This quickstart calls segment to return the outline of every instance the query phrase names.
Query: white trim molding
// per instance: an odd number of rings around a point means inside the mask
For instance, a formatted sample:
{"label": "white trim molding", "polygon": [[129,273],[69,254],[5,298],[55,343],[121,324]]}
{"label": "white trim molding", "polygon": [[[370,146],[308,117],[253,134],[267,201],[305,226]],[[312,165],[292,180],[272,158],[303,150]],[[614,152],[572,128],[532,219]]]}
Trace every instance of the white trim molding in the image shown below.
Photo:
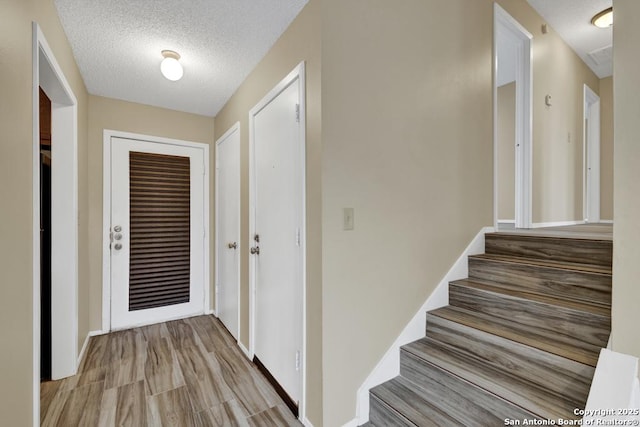
{"label": "white trim molding", "polygon": [[468,277],[468,255],[484,253],[485,234],[496,231],[494,227],[484,227],[479,231],[438,284],[434,290],[406,326],[359,388],[357,394],[356,418],[342,427],[356,427],[369,421],[369,390],[374,387],[399,375],[400,371],[400,348],[404,345],[417,340],[425,336],[426,312],[448,305],[448,288],[449,282]]}
{"label": "white trim molding", "polygon": [[203,206],[204,238],[203,255],[204,259],[203,274],[204,283],[203,288],[203,314],[212,311],[210,299],[210,206],[209,145],[204,143],[167,138],[113,130],[103,129],[103,209],[102,226],[103,230],[102,245],[102,331],[111,331],[111,269],[109,244],[110,240],[111,196],[111,138],[118,138],[145,141],[161,144],[196,148],[203,150],[204,173],[203,190],[204,201]]}
{"label": "white trim molding", "polygon": [[572,221],[561,221],[549,222],[533,223],[530,228],[540,228],[555,227],[575,225],[580,225],[585,224],[585,221],[581,220],[576,220]]}

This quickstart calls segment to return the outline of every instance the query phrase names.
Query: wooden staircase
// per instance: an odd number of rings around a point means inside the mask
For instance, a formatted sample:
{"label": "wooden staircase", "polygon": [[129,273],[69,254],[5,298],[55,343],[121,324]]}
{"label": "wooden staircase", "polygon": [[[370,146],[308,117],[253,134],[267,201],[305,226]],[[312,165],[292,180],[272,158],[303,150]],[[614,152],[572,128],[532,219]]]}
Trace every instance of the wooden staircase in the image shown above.
{"label": "wooden staircase", "polygon": [[578,419],[573,410],[584,409],[600,348],[606,347],[610,331],[612,241],[498,233],[485,235],[485,254],[469,256],[469,278],[449,283],[450,305],[427,313],[426,337],[401,348],[400,376],[370,390],[370,421],[367,426],[385,427],[390,426],[506,426],[506,420],[565,420]]}

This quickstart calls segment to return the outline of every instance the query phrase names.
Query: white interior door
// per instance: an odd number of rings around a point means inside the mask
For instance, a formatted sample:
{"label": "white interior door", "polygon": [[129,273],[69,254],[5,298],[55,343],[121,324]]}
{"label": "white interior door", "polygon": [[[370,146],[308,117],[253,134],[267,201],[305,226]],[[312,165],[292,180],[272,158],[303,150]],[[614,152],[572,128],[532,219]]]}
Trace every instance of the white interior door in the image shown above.
{"label": "white interior door", "polygon": [[198,148],[112,137],[111,142],[111,274],[111,329],[120,329],[204,313],[204,183],[205,175],[203,150]]}
{"label": "white interior door", "polygon": [[303,254],[304,161],[304,129],[300,122],[301,89],[303,85],[299,76],[283,83],[250,113],[252,135],[252,189],[253,217],[251,234],[252,270],[254,295],[253,310],[253,352],[288,395],[294,404],[299,404],[301,397],[301,369],[303,326],[303,289],[304,285]]}
{"label": "white interior door", "polygon": [[239,339],[239,309],[240,227],[240,136],[239,125],[235,126],[219,139],[216,144],[216,289],[217,293],[216,297],[217,315],[233,336]]}

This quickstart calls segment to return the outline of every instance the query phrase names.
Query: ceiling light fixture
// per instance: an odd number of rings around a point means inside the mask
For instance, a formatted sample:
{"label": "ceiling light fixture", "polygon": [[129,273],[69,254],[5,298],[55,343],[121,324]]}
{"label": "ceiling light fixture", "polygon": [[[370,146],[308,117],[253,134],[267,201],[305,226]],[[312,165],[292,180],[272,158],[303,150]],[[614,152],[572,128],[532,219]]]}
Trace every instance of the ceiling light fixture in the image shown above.
{"label": "ceiling light fixture", "polygon": [[183,69],[179,61],[180,55],[176,52],[169,50],[163,50],[162,55],[164,58],[161,63],[161,71],[164,77],[171,81],[175,81],[180,80],[183,76]]}
{"label": "ceiling light fixture", "polygon": [[613,25],[613,8],[611,7],[604,10],[595,15],[592,19],[591,22],[593,25],[599,28],[608,28]]}

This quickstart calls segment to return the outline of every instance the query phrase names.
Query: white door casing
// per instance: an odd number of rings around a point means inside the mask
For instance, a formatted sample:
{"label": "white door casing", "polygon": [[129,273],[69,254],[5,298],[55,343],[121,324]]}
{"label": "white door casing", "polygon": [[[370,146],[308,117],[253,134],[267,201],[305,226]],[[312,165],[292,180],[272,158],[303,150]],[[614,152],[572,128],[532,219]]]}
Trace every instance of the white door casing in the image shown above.
{"label": "white door casing", "polygon": [[240,132],[238,122],[216,141],[216,190],[215,194],[216,240],[216,300],[216,314],[236,340],[239,340],[240,320],[239,300],[240,294],[240,253],[241,249],[240,234]]}
{"label": "white door casing", "polygon": [[250,254],[250,355],[257,357],[287,393],[293,402],[298,402],[300,419],[304,418],[304,396],[305,272],[305,178],[304,67],[303,62],[275,87],[249,114],[250,140],[250,248],[259,248],[259,254]]}
{"label": "white door casing", "polygon": [[584,85],[584,136],[583,147],[584,171],[583,178],[584,188],[583,193],[584,207],[583,209],[585,222],[596,223],[600,221],[600,97],[586,85]]}
{"label": "white door casing", "polygon": [[[201,314],[208,308],[208,289],[209,283],[208,246],[208,146],[204,144],[105,130],[104,145],[104,212],[103,265],[103,331],[122,329],[184,317]],[[189,283],[189,302],[148,309],[129,311],[128,281],[129,277],[129,152],[151,153],[188,158],[190,169],[189,248],[190,252]],[[121,240],[111,242],[115,226],[121,226]],[[114,247],[118,242],[123,246],[119,250]]]}
{"label": "white door casing", "polygon": [[[516,67],[515,71],[516,91],[516,116],[515,125],[516,129],[515,142],[516,146],[515,171],[516,180],[515,187],[515,228],[530,228],[532,224],[532,58],[531,41],[533,36],[501,7],[494,2],[494,76],[498,76],[498,59],[497,55],[500,38],[508,38],[516,47]],[[494,78],[494,221],[494,225],[498,227],[498,203],[497,199],[498,191],[498,153],[497,98],[497,78]]]}

